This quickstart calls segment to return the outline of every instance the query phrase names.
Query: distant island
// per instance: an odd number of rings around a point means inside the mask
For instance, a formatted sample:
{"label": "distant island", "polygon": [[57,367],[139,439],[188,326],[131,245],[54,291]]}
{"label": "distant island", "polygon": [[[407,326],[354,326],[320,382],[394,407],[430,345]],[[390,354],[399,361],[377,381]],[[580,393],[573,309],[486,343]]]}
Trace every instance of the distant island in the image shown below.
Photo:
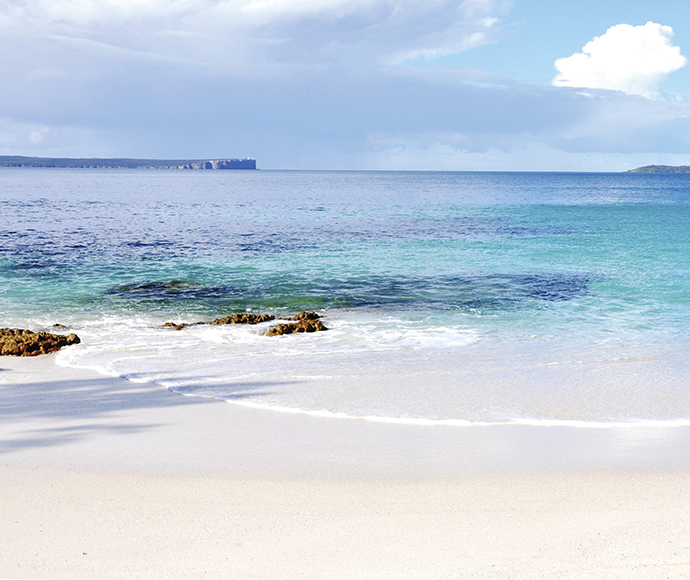
{"label": "distant island", "polygon": [[213,170],[257,170],[256,161],[252,159],[185,160],[160,160],[115,158],[111,159],[89,158],[49,158],[14,156],[0,156],[0,167],[35,167],[58,168],[94,168],[159,169],[190,169]]}
{"label": "distant island", "polygon": [[648,173],[690,173],[690,166],[677,166],[655,165],[650,165],[630,170],[627,172]]}

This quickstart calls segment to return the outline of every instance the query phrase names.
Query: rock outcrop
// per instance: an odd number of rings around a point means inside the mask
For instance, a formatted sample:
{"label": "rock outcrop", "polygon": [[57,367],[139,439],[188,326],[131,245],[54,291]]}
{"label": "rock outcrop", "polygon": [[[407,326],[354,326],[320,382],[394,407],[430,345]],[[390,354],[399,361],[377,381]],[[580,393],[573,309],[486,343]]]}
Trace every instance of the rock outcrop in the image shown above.
{"label": "rock outcrop", "polygon": [[80,339],[76,334],[62,335],[43,332],[34,332],[29,330],[23,329],[0,328],[0,356],[36,356],[49,353],[54,352],[67,345],[80,344]]}
{"label": "rock outcrop", "polygon": [[[301,333],[309,333],[328,330],[320,320],[320,315],[312,311],[304,311],[294,316],[281,319],[284,320],[296,321],[296,323],[280,323],[270,328],[266,334],[268,336],[277,336],[286,334]],[[275,319],[274,315],[262,314],[239,313],[228,316],[219,318],[207,322],[182,323],[178,324],[174,322],[166,322],[163,326],[177,330],[181,330],[189,326],[208,325],[245,324],[257,324],[271,321]]]}
{"label": "rock outcrop", "polygon": [[236,170],[257,170],[255,159],[243,158],[207,160],[160,160],[115,158],[111,159],[91,158],[49,158],[14,156],[0,156],[0,167],[58,167],[81,168],[114,168],[125,169],[129,168],[168,169]]}
{"label": "rock outcrop", "polygon": [[247,313],[239,313],[224,317],[215,319],[207,324],[215,325],[238,324],[256,324],[270,321],[275,319],[274,315],[263,314],[259,315]]}
{"label": "rock outcrop", "polygon": [[655,165],[648,165],[650,166],[639,167],[635,169],[629,170],[626,172],[645,173],[690,173],[690,166],[677,166]]}
{"label": "rock outcrop", "polygon": [[276,318],[272,315],[264,314],[259,315],[247,313],[239,313],[219,318],[206,322],[182,323],[178,324],[174,322],[167,322],[162,326],[172,328],[175,330],[180,330],[189,326],[206,325],[248,324],[256,324],[273,320]]}
{"label": "rock outcrop", "polygon": [[[292,318],[299,321],[295,324],[289,323],[281,323],[274,326],[267,332],[267,336],[276,336],[297,333],[310,333],[328,330],[318,318],[321,318],[317,315],[316,319],[307,317],[316,313],[308,313],[304,312]],[[297,318],[301,315],[307,315],[301,318]]]}
{"label": "rock outcrop", "polygon": [[181,330],[186,327],[206,324],[205,322],[187,323],[180,323],[180,324],[173,322],[167,322],[163,324],[163,327],[167,327],[171,328],[175,330]]}
{"label": "rock outcrop", "polygon": [[179,168],[191,169],[220,170],[245,169],[256,169],[256,161],[252,159],[220,159],[218,160],[210,160],[191,162]]}
{"label": "rock outcrop", "polygon": [[285,318],[285,320],[293,320],[297,321],[308,320],[317,320],[322,317],[314,311],[303,311],[293,317],[289,318]]}

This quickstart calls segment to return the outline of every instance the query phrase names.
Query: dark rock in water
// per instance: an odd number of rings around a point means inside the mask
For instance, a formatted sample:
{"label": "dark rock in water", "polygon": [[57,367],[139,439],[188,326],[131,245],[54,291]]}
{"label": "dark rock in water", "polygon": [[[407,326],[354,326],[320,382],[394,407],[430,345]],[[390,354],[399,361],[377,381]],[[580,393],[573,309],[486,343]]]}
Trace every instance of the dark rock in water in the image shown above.
{"label": "dark rock in water", "polygon": [[79,338],[76,334],[64,335],[60,335],[43,332],[34,332],[29,330],[21,329],[0,328],[0,356],[36,356],[57,351],[64,346],[78,344],[81,342]]}
{"label": "dark rock in water", "polygon": [[175,330],[180,330],[189,326],[203,325],[208,323],[203,322],[187,323],[182,323],[178,324],[174,322],[167,322],[163,324],[163,327],[170,327],[174,329]]}
{"label": "dark rock in water", "polygon": [[[295,323],[281,323],[271,328],[267,333],[268,336],[276,336],[285,334],[300,333],[308,333],[328,330],[319,319],[322,318],[315,312],[303,311],[293,317],[282,319],[298,321]],[[180,330],[189,326],[202,325],[250,324],[257,324],[270,321],[275,319],[274,315],[262,314],[238,313],[229,316],[218,318],[208,322],[182,323],[180,324],[173,322],[166,322],[163,326],[176,330]]]}
{"label": "dark rock in water", "polygon": [[257,324],[275,319],[274,315],[262,314],[261,315],[246,313],[237,313],[232,315],[220,318],[207,322],[183,323],[179,324],[172,322],[167,322],[162,326],[172,328],[175,330],[180,330],[189,326],[202,325],[216,325],[239,324]]}
{"label": "dark rock in water", "polygon": [[298,323],[294,324],[285,323],[281,323],[273,327],[267,332],[267,336],[276,336],[297,333],[309,333],[328,330],[320,320],[305,319],[301,319]]}
{"label": "dark rock in water", "polygon": [[293,317],[286,319],[289,320],[293,320],[297,321],[306,320],[317,320],[322,317],[314,311],[303,311]]}
{"label": "dark rock in water", "polygon": [[238,313],[226,317],[218,318],[208,323],[212,325],[241,324],[256,324],[274,320],[275,316],[264,314],[260,315],[245,313]]}
{"label": "dark rock in water", "polygon": [[51,328],[59,329],[62,330],[66,330],[68,327],[64,325],[59,323],[54,323]]}

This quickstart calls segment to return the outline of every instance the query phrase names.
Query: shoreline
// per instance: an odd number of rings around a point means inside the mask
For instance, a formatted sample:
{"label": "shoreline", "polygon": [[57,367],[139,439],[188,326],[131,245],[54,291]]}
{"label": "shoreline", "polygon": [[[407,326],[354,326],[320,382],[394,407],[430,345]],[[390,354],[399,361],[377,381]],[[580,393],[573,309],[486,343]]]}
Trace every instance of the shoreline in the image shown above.
{"label": "shoreline", "polygon": [[462,427],[402,425],[315,417],[247,408],[221,401],[185,398],[158,386],[102,376],[93,371],[58,367],[49,355],[34,359],[0,358],[0,455],[2,464],[0,577],[15,578],[328,578],[601,578],[679,577],[690,572],[690,544],[685,533],[690,522],[690,431],[689,427],[608,429],[516,426]]}
{"label": "shoreline", "polygon": [[[0,384],[5,402],[0,411],[0,454],[12,462],[62,466],[68,457],[74,467],[118,470],[153,475],[177,474],[227,476],[420,479],[540,472],[690,470],[690,426],[656,423],[600,428],[562,425],[538,426],[527,424],[466,425],[416,424],[282,412],[215,399],[178,395],[159,385],[105,376],[93,370],[57,366],[52,355],[27,358],[1,357]],[[156,448],[146,444],[154,440]]]}

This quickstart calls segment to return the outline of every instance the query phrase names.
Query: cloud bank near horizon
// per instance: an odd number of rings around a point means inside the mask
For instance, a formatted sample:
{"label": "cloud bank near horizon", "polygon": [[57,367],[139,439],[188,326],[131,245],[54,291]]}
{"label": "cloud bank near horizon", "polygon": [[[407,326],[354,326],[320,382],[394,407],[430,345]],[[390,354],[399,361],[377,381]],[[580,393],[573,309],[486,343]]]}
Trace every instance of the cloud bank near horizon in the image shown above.
{"label": "cloud bank near horizon", "polygon": [[401,4],[382,0],[70,0],[58,3],[45,0],[8,1],[0,5],[0,49],[5,56],[0,62],[0,154],[166,158],[254,156],[262,168],[405,169],[616,169],[656,152],[667,162],[690,153],[690,105],[592,89],[586,95],[576,88],[528,85],[475,70],[440,66],[433,58],[499,42],[512,3],[500,0],[410,0]]}

